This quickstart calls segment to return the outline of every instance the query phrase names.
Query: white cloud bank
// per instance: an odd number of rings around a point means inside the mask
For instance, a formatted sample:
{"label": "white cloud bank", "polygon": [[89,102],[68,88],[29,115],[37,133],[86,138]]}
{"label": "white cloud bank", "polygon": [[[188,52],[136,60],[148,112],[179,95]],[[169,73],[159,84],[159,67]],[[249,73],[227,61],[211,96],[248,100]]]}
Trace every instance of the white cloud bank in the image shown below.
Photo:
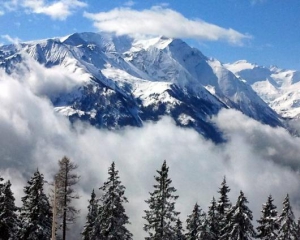
{"label": "white cloud bank", "polygon": [[230,28],[226,29],[213,24],[211,24],[201,20],[192,20],[185,17],[181,14],[171,9],[156,6],[151,8],[140,11],[129,8],[116,8],[106,12],[102,12],[94,14],[85,12],[84,16],[94,21],[94,26],[100,31],[113,32],[119,35],[129,34],[156,35],[163,35],[168,37],[181,38],[188,38],[212,41],[216,41],[223,40],[233,44],[241,45],[245,39],[251,38],[249,35],[241,33]]}
{"label": "white cloud bank", "polygon": [[153,177],[165,158],[170,168],[170,175],[179,196],[176,209],[181,212],[181,220],[185,221],[196,200],[205,211],[213,195],[218,198],[217,190],[225,174],[231,190],[230,199],[235,202],[241,188],[244,191],[256,219],[259,217],[262,204],[270,193],[274,196],[279,211],[281,211],[281,203],[286,193],[290,194],[295,213],[299,216],[300,186],[299,176],[300,164],[300,140],[291,136],[283,129],[275,129],[261,124],[233,110],[224,110],[213,120],[228,138],[228,142],[220,145],[216,145],[206,140],[193,130],[178,128],[170,118],[164,118],[157,123],[146,123],[143,128],[127,128],[118,132],[111,132],[80,123],[71,126],[68,120],[53,111],[53,107],[44,92],[43,84],[48,85],[57,78],[62,81],[56,81],[54,89],[64,89],[63,79],[58,71],[49,72],[41,66],[30,64],[32,73],[10,76],[0,70],[0,173],[6,180],[10,179],[19,204],[23,186],[37,168],[45,174],[46,180],[50,181],[57,170],[57,161],[66,155],[79,165],[78,171],[81,177],[79,193],[82,197],[77,204],[81,211],[81,216],[75,229],[69,232],[76,234],[71,239],[80,239],[78,233],[82,228],[86,212],[87,201],[93,188],[98,189],[107,178],[107,170],[112,161],[115,161],[123,184],[127,187],[126,194],[129,200],[126,209],[132,223],[129,227],[136,239],[143,239],[144,235],[142,215],[147,206],[144,200],[148,198],[154,182]]}
{"label": "white cloud bank", "polygon": [[10,1],[5,1],[4,3],[0,3],[0,7],[1,6],[7,10],[12,11],[22,8],[23,9],[29,13],[42,14],[46,15],[56,20],[64,20],[68,17],[73,14],[75,10],[86,7],[88,5],[84,2],[79,0],[59,0],[55,1],[35,0],[12,0]]}

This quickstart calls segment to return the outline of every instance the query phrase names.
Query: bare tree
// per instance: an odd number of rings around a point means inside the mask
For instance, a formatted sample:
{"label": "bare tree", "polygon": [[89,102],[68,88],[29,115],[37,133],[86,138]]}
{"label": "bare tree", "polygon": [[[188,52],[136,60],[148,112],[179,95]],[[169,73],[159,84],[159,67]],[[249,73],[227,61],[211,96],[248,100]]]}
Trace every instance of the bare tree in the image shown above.
{"label": "bare tree", "polygon": [[62,240],[66,240],[67,225],[74,223],[79,212],[72,204],[72,200],[80,198],[73,188],[78,182],[80,177],[74,171],[78,166],[70,161],[70,158],[64,157],[58,162],[59,166],[59,170],[55,177],[55,201],[57,217],[60,222],[59,227],[63,228],[62,229]]}

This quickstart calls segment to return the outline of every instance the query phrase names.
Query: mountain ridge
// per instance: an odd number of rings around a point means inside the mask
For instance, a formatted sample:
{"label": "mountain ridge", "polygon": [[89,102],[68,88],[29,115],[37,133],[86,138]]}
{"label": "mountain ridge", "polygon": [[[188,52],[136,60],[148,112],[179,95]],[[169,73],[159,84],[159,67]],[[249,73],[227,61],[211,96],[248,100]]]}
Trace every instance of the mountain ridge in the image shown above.
{"label": "mountain ridge", "polygon": [[284,118],[300,118],[300,71],[284,69],[279,68],[275,66],[266,67],[255,64],[250,63],[245,60],[229,64],[225,64],[226,67],[235,74],[238,78],[242,79],[252,86],[253,90],[256,91],[259,96],[273,109],[280,115]]}
{"label": "mountain ridge", "polygon": [[79,84],[70,91],[51,100],[56,110],[69,117],[71,121],[79,119],[87,121],[96,126],[112,129],[117,129],[123,126],[142,126],[144,121],[152,120],[157,121],[161,116],[170,115],[178,125],[193,128],[206,137],[218,142],[222,139],[221,134],[210,121],[210,118],[224,108],[233,108],[242,112],[246,115],[271,126],[283,126],[280,117],[254,92],[250,86],[240,80],[219,61],[205,57],[199,50],[191,47],[182,40],[167,38],[162,36],[150,39],[135,39],[128,36],[119,36],[103,33],[75,33],[65,37],[21,43],[19,47],[9,46],[0,47],[0,66],[8,72],[12,71],[15,64],[24,62],[22,55],[26,54],[47,68],[53,68],[58,66],[77,76]]}

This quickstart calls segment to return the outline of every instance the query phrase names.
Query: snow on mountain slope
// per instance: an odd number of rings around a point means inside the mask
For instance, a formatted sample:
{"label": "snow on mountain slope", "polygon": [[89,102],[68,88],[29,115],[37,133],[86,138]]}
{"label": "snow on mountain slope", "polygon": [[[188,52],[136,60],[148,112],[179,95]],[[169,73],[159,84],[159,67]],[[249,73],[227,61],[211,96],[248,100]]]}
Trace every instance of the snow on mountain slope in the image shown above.
{"label": "snow on mountain slope", "polygon": [[217,60],[209,59],[202,54],[199,50],[192,48],[182,41],[178,39],[167,39],[162,37],[154,40],[152,45],[146,44],[134,44],[132,49],[125,53],[126,59],[138,68],[145,72],[156,81],[171,81],[179,86],[191,89],[197,93],[201,92],[202,96],[206,94],[203,87],[225,104],[230,107],[240,110],[245,114],[253,118],[275,126],[279,124],[278,119],[275,112],[269,108],[265,102],[261,100],[248,84],[246,84],[238,79]]}
{"label": "snow on mountain slope", "polygon": [[288,118],[300,118],[300,73],[299,71],[282,69],[272,66],[268,68],[263,66],[260,66],[256,64],[251,64],[244,60],[241,61],[238,61],[232,64],[225,64],[226,67],[231,71],[238,77],[247,81],[262,99],[269,104],[269,106],[275,110],[279,114],[283,117]]}
{"label": "snow on mountain slope", "polygon": [[282,126],[277,114],[264,103],[248,85],[238,79],[217,60],[209,59],[198,50],[189,46],[183,40],[158,37],[150,39],[136,39],[126,36],[116,36],[104,33],[76,33],[65,37],[28,42],[15,46],[11,45],[0,47],[0,66],[10,73],[16,71],[18,64],[25,64],[30,59],[34,59],[48,69],[63,69],[78,78],[73,88],[51,100],[56,110],[69,117],[71,121],[81,119],[99,127],[114,129],[127,125],[136,126],[142,126],[144,121],[151,120],[157,121],[162,115],[170,115],[178,125],[194,128],[206,137],[220,142],[220,134],[211,123],[209,119],[222,108],[234,108],[255,119],[272,126]]}

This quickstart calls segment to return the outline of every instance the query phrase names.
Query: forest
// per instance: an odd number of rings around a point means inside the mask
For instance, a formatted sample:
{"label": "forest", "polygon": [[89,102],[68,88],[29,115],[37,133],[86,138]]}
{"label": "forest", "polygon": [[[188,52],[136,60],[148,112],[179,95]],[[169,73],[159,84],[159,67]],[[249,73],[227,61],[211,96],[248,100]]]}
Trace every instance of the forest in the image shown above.
{"label": "forest", "polygon": [[[149,208],[144,210],[143,219],[145,223],[141,231],[145,231],[145,240],[246,240],[250,239],[279,240],[293,240],[300,239],[300,218],[297,222],[293,213],[288,193],[284,199],[281,212],[277,212],[277,207],[274,205],[272,195],[267,196],[266,201],[262,206],[261,214],[255,228],[252,212],[247,205],[248,201],[242,190],[235,203],[231,203],[228,196],[230,190],[225,176],[219,188],[217,200],[213,197],[206,213],[196,202],[191,208],[191,213],[182,221],[176,208],[176,202],[178,196],[169,176],[169,168],[165,160],[162,165],[155,173],[153,190],[145,201]],[[68,226],[75,223],[79,211],[76,207],[76,199],[80,198],[76,191],[76,185],[81,178],[74,172],[78,166],[67,157],[63,157],[58,163],[59,169],[53,180],[52,191],[49,197],[44,190],[45,179],[38,169],[23,188],[22,207],[16,207],[10,180],[5,181],[0,177],[0,240],[42,240],[67,239]],[[81,240],[132,240],[133,236],[128,227],[131,222],[125,211],[127,200],[125,193],[126,188],[121,181],[114,161],[108,169],[108,178],[99,189],[101,193],[98,197],[93,190],[87,205],[88,212],[86,218],[86,222],[81,231]]]}

